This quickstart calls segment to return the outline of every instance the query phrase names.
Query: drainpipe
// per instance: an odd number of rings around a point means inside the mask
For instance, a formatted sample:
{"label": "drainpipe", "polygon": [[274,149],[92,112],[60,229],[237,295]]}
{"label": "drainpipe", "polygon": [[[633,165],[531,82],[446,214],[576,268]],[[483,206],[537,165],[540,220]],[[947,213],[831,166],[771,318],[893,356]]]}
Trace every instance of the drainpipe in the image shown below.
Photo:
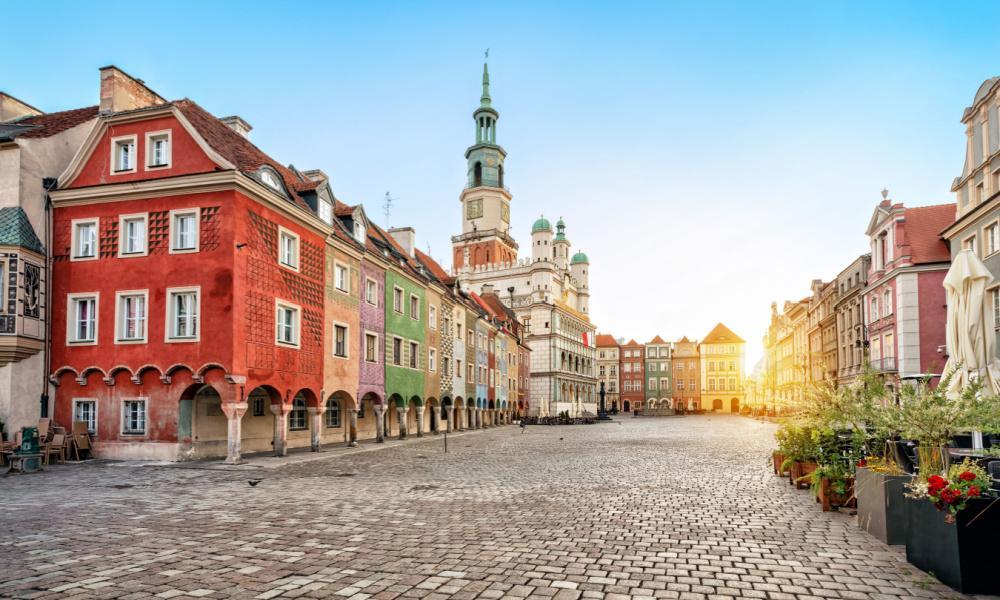
{"label": "drainpipe", "polygon": [[58,183],[57,178],[43,178],[42,183],[44,189],[45,205],[45,229],[44,234],[45,244],[44,253],[45,267],[44,271],[46,279],[45,286],[45,303],[44,354],[42,380],[42,390],[39,398],[40,408],[40,417],[45,418],[49,416],[49,382],[48,377],[51,370],[51,344],[52,298],[51,294],[52,284],[52,241],[51,237],[52,225],[52,202],[49,192],[57,187]]}

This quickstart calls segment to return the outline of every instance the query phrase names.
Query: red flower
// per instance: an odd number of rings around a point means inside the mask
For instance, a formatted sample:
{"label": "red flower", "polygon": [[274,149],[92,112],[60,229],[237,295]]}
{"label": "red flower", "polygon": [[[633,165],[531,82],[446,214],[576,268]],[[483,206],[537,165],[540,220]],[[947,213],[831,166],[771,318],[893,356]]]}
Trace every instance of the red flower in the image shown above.
{"label": "red flower", "polygon": [[973,485],[968,488],[967,492],[967,496],[971,498],[978,497],[980,494],[980,490],[978,486]]}
{"label": "red flower", "polygon": [[940,497],[941,501],[945,504],[951,504],[958,500],[961,496],[961,492],[957,490],[948,488],[950,489],[945,489],[941,492]]}
{"label": "red flower", "polygon": [[867,464],[867,460],[864,458],[862,458],[857,461],[856,467],[865,467]]}
{"label": "red flower", "polygon": [[976,475],[969,471],[964,471],[957,477],[963,481],[973,481],[976,479]]}
{"label": "red flower", "polygon": [[932,475],[927,479],[928,493],[932,495],[936,495],[948,485],[948,482],[942,477],[938,475]]}

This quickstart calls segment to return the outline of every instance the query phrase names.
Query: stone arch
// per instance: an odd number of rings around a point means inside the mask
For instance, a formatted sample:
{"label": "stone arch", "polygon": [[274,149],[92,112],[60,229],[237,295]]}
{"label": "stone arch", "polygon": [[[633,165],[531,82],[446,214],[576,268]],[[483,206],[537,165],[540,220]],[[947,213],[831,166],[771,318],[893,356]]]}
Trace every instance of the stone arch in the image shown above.
{"label": "stone arch", "polygon": [[219,363],[210,362],[204,364],[195,371],[196,376],[203,377],[206,372],[212,369],[218,369],[226,373],[225,367]]}
{"label": "stone arch", "polygon": [[721,398],[717,398],[713,400],[712,411],[718,410],[722,410],[723,406],[723,402]]}
{"label": "stone arch", "polygon": [[109,380],[113,380],[117,374],[123,371],[127,372],[132,379],[133,374],[130,368],[126,365],[121,364],[115,366],[108,370],[107,377]]}
{"label": "stone arch", "polygon": [[344,410],[350,410],[351,408],[358,409],[360,408],[360,401],[354,398],[350,393],[345,390],[337,390],[327,396],[327,400],[335,399],[341,402]]}
{"label": "stone arch", "polygon": [[55,370],[50,376],[49,379],[54,385],[60,385],[62,377],[67,374],[72,374],[74,379],[79,380],[80,376],[76,369],[68,365],[64,365]]}
{"label": "stone arch", "polygon": [[78,379],[86,380],[90,375],[94,373],[98,373],[101,375],[101,379],[107,379],[108,377],[107,373],[99,367],[95,366],[88,366],[79,372]]}
{"label": "stone arch", "polygon": [[426,403],[427,407],[424,418],[429,431],[433,433],[438,433],[440,429],[440,424],[442,421],[442,414],[443,408],[440,401],[435,397],[432,396],[428,398]]}
{"label": "stone arch", "polygon": [[141,379],[145,372],[152,370],[157,372],[159,377],[162,378],[165,374],[156,364],[148,363],[143,365],[136,369],[134,373],[134,378]]}

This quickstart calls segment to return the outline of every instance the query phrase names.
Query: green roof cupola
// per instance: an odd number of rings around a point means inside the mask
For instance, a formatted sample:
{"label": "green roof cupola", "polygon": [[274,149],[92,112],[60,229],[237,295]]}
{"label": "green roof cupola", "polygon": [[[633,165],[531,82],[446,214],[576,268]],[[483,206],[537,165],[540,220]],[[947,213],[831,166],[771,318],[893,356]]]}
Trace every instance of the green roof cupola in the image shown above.
{"label": "green roof cupola", "polygon": [[497,143],[496,126],[500,114],[492,105],[488,64],[484,61],[482,77],[482,92],[479,105],[473,113],[475,124],[475,143],[467,149],[465,155],[468,162],[468,179],[467,188],[489,187],[504,188],[504,160],[507,152]]}
{"label": "green roof cupola", "polygon": [[488,64],[484,61],[482,81],[482,93],[480,106],[474,111],[473,115],[476,122],[476,144],[485,144],[496,145],[496,123],[499,118],[499,114],[497,110],[492,107],[489,86],[489,79]]}
{"label": "green roof cupola", "polygon": [[557,241],[567,241],[565,234],[565,230],[566,226],[561,216],[556,225],[557,233],[555,239]]}
{"label": "green roof cupola", "polygon": [[543,232],[547,232],[552,233],[552,228],[551,223],[544,216],[540,216],[540,218],[535,221],[532,227],[532,233]]}
{"label": "green roof cupola", "polygon": [[576,252],[571,259],[571,264],[589,264],[589,260],[586,254],[581,251]]}

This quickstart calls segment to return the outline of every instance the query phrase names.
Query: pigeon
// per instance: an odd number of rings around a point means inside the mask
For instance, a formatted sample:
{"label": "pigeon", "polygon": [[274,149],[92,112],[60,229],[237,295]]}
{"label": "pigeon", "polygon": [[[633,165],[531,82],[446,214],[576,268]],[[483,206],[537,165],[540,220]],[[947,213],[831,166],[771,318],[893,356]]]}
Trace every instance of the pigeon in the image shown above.
{"label": "pigeon", "polygon": [[248,480],[248,484],[252,487],[254,487],[262,481],[262,479],[251,479],[253,480]]}

